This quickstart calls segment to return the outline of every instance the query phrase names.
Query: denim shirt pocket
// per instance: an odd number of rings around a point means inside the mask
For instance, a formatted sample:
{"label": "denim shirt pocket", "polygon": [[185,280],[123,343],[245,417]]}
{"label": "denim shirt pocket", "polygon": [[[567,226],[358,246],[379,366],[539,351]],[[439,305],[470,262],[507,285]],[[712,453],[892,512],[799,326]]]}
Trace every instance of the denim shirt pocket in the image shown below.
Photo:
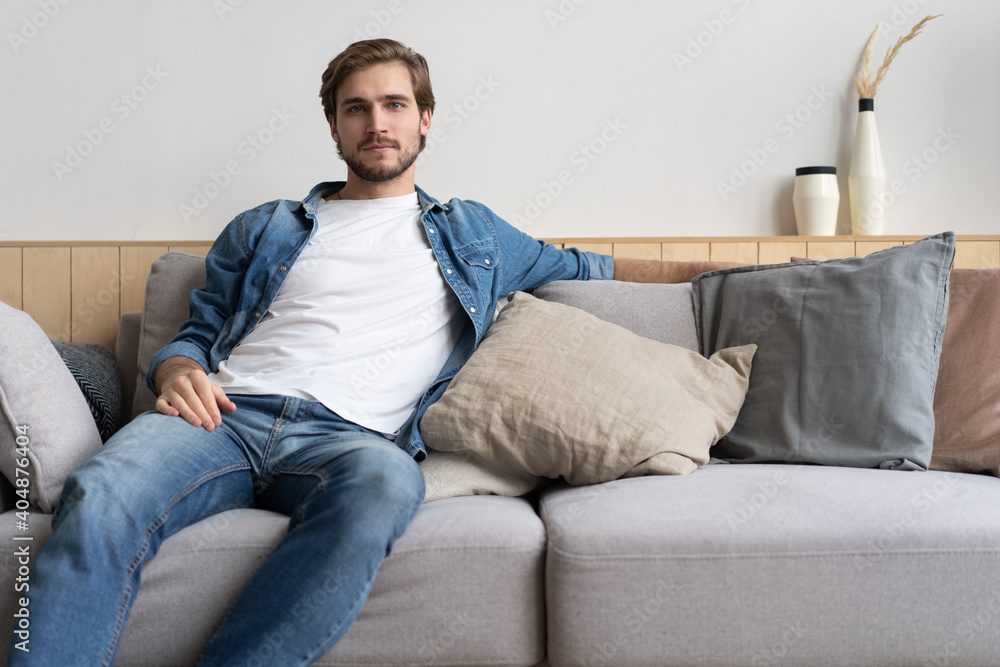
{"label": "denim shirt pocket", "polygon": [[461,260],[472,269],[471,274],[478,287],[484,306],[489,304],[493,301],[494,286],[499,287],[499,273],[500,257],[492,240],[488,239],[469,243],[457,249],[456,253]]}

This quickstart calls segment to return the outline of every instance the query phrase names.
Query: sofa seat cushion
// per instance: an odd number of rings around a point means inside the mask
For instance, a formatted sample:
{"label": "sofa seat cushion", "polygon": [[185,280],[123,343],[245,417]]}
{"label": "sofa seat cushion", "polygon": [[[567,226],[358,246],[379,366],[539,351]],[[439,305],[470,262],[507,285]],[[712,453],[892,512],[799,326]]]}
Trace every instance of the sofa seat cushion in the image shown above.
{"label": "sofa seat cushion", "polygon": [[[542,523],[530,504],[522,499],[491,496],[470,496],[425,503],[379,570],[371,594],[358,619],[338,644],[315,665],[456,665],[479,664],[534,665],[545,655],[543,580],[545,537]],[[231,510],[190,526],[165,541],[156,557],[144,567],[140,591],[125,629],[116,666],[192,666],[245,585],[286,532],[289,518],[279,514],[253,509]],[[12,548],[0,551],[0,586],[12,593],[0,597],[3,636],[10,636],[17,597],[13,592],[19,564]],[[15,531],[13,512],[0,517],[0,540],[11,545],[13,536],[32,536],[30,555],[36,555],[50,535],[50,515],[32,514],[29,533]],[[298,615],[309,613],[307,605],[287,611],[284,621],[294,623]],[[281,622],[274,625],[280,641]]]}
{"label": "sofa seat cushion", "polygon": [[983,613],[995,617],[1000,604],[1000,514],[986,510],[1000,503],[1000,486],[994,478],[960,473],[896,471],[769,464],[737,465],[708,465],[687,476],[634,478],[584,488],[550,487],[541,496],[541,512],[549,537],[546,576],[549,660],[552,664],[675,665],[793,664],[804,665],[919,665],[944,654],[948,665],[997,664],[1000,654],[993,629],[982,629]]}

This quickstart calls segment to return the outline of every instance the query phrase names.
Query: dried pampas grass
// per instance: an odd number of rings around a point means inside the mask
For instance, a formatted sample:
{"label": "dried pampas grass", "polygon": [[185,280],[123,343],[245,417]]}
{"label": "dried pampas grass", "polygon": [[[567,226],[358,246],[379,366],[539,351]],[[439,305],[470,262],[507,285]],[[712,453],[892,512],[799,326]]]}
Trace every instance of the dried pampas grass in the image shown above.
{"label": "dried pampas grass", "polygon": [[885,76],[889,67],[903,45],[916,37],[928,22],[943,15],[927,16],[917,23],[906,36],[900,38],[892,47],[888,49],[881,65],[877,71],[874,80],[871,79],[871,58],[879,29],[879,25],[875,28],[867,44],[863,54],[861,72],[854,75],[854,81],[859,97],[863,99],[875,97],[878,88]]}

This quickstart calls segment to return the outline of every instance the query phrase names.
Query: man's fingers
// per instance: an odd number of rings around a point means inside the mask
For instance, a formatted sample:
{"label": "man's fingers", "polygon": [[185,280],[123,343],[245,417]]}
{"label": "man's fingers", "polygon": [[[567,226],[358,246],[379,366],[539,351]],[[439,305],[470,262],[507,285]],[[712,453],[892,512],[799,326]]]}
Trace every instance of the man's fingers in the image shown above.
{"label": "man's fingers", "polygon": [[165,414],[171,414],[160,407],[161,400],[169,407],[176,409],[178,415],[196,427],[203,427],[210,432],[222,422],[213,389],[214,385],[200,369],[173,378],[164,389],[157,402],[159,411]]}
{"label": "man's fingers", "polygon": [[224,389],[213,383],[213,390],[215,394],[215,399],[219,409],[227,413],[231,413],[236,411],[237,407],[235,403],[229,399],[224,390]]}
{"label": "man's fingers", "polygon": [[170,404],[168,400],[162,396],[157,398],[155,405],[156,410],[168,416],[179,416],[180,412]]}
{"label": "man's fingers", "polygon": [[193,384],[193,388],[202,407],[204,414],[208,419],[202,419],[206,429],[210,431],[216,426],[221,425],[221,414],[217,403],[215,391],[216,387],[207,377],[202,374]]}
{"label": "man's fingers", "polygon": [[159,412],[168,416],[178,416],[186,421],[195,427],[199,427],[205,422],[176,392],[166,392],[157,399],[156,408]]}

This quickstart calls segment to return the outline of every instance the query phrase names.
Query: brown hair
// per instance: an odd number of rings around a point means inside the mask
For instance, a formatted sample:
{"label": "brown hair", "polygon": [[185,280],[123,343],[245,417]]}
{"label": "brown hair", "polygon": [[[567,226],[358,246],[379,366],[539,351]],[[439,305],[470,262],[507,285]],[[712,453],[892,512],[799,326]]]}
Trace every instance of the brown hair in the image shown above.
{"label": "brown hair", "polygon": [[376,64],[395,62],[402,62],[410,72],[416,102],[421,113],[427,108],[433,113],[435,102],[432,90],[427,62],[422,56],[401,43],[390,39],[375,39],[353,43],[331,61],[323,75],[320,94],[326,118],[336,120],[336,93],[339,86],[348,75]]}

